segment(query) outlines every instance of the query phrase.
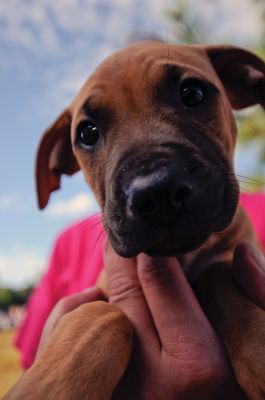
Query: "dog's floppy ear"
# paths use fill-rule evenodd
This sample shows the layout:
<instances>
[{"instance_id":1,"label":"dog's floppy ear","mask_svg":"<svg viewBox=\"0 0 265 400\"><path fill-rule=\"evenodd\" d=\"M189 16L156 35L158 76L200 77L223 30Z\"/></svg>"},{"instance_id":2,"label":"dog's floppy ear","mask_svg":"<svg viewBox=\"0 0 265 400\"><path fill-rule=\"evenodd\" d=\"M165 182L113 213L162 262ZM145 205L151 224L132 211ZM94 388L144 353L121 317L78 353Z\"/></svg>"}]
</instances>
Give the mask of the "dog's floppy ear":
<instances>
[{"instance_id":1,"label":"dog's floppy ear","mask_svg":"<svg viewBox=\"0 0 265 400\"><path fill-rule=\"evenodd\" d=\"M39 208L42 209L47 205L49 198L51 192L60 188L61 174L72 175L80 169L72 151L70 131L71 123L71 113L67 108L59 117L44 133L38 148L36 163L36 184Z\"/></svg>"},{"instance_id":2,"label":"dog's floppy ear","mask_svg":"<svg viewBox=\"0 0 265 400\"><path fill-rule=\"evenodd\" d=\"M263 60L252 53L242 49L231 46L208 46L206 49L207 53L216 72L223 84L231 104L234 109L240 109L257 104L261 104L264 109L265 107L265 64Z\"/></svg>"}]
</instances>

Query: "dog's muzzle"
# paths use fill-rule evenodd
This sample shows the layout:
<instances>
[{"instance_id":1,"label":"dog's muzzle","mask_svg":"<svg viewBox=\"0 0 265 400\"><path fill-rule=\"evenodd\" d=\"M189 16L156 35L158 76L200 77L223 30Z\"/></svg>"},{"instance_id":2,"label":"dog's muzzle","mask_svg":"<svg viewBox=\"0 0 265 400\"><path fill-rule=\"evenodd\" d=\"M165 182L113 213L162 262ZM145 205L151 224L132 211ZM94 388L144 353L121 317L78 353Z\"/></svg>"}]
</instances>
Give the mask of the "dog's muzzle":
<instances>
[{"instance_id":1,"label":"dog's muzzle","mask_svg":"<svg viewBox=\"0 0 265 400\"><path fill-rule=\"evenodd\" d=\"M199 160L198 154L190 154L180 152L149 154L148 158L139 159L139 151L137 160L130 157L116 169L117 174L113 180L113 186L104 211L108 226L109 238L116 252L125 257L132 257L142 252L155 256L173 256L191 251L199 247L211 233L223 230L231 221L236 205L236 201L230 199L233 189L229 184L224 170L218 165L204 159ZM129 167L131 164L134 168Z\"/></svg>"}]
</instances>

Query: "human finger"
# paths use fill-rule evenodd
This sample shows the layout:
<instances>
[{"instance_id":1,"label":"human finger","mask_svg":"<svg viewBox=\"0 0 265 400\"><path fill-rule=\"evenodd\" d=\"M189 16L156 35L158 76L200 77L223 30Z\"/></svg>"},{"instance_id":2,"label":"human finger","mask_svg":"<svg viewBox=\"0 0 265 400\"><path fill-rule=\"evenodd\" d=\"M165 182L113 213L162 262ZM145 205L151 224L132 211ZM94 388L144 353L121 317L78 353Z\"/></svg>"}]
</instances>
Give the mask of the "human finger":
<instances>
[{"instance_id":1,"label":"human finger","mask_svg":"<svg viewBox=\"0 0 265 400\"><path fill-rule=\"evenodd\" d=\"M193 342L197 344L200 339L209 340L209 335L213 337L213 331L198 302L196 297L185 276L176 258L156 259L150 257L144 254L140 254L137 258L137 265L138 275L146 301L150 310L160 338L162 345L170 351L172 347L177 349L176 341L184 339L186 343Z\"/></svg>"},{"instance_id":2,"label":"human finger","mask_svg":"<svg viewBox=\"0 0 265 400\"><path fill-rule=\"evenodd\" d=\"M138 279L136 268L136 258L127 259L123 258L116 254L109 244L105 251L105 265L107 281L107 292L109 301L119 307L127 316L132 323L135 331L140 342L154 342L159 348L159 343L155 331L154 325Z\"/></svg>"}]
</instances>

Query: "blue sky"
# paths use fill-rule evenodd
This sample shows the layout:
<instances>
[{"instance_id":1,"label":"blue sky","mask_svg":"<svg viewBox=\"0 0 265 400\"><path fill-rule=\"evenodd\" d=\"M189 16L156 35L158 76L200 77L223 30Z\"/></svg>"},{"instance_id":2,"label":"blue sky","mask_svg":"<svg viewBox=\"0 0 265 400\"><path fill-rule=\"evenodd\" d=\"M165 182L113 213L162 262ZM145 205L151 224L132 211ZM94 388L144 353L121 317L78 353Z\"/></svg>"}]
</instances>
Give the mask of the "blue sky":
<instances>
[{"instance_id":1,"label":"blue sky","mask_svg":"<svg viewBox=\"0 0 265 400\"><path fill-rule=\"evenodd\" d=\"M36 148L43 131L72 99L87 76L104 57L122 47L129 35L137 31L156 34L166 39L172 38L173 29L166 16L166 10L173 9L178 0L59 0L1 0L0 5L0 133L1 137L0 154L0 285L21 286L37 278L45 266L54 239L61 229L74 221L95 211L97 206L80 173L74 177L63 179L62 190L54 194L47 209L41 212L37 209L34 184L34 161ZM251 0L188 0L192 11L196 6L196 14L205 26L211 42L225 42L230 41L243 46L250 46L258 41L262 31L260 6L253 7ZM249 162L244 165L250 166L253 153L249 152ZM242 159L237 162L244 171Z\"/></svg>"}]
</instances>

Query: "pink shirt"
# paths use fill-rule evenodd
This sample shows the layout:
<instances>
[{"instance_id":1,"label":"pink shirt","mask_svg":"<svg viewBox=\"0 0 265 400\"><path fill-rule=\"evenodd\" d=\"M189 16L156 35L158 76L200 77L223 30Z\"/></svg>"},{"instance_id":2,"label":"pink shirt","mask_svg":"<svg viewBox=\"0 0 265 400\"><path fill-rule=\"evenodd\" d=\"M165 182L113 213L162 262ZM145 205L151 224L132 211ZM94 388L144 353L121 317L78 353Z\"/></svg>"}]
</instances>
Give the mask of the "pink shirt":
<instances>
[{"instance_id":1,"label":"pink shirt","mask_svg":"<svg viewBox=\"0 0 265 400\"><path fill-rule=\"evenodd\" d=\"M44 324L49 314L58 300L68 295L79 292L88 287L94 287L103 265L103 256L102 247L105 236L100 220L100 216L96 215L74 225L65 230L58 238L55 244L47 271L33 292L28 302L23 323L18 331L15 341L15 345L21 351L21 363L24 368L29 368L34 360L39 341Z\"/></svg>"},{"instance_id":2,"label":"pink shirt","mask_svg":"<svg viewBox=\"0 0 265 400\"><path fill-rule=\"evenodd\" d=\"M43 326L50 312L58 300L70 294L78 292L95 284L103 266L103 259L102 248L104 240L106 236L101 224L99 215L96 215L74 225L69 228L60 235L55 244L48 269L38 285L34 290L28 302L24 321L18 332L15 343L21 352L21 362L24 368L30 368L35 356ZM254 195L241 195L241 203L245 209L249 216L259 239L265 249L265 194L256 194Z\"/></svg>"}]
</instances>

